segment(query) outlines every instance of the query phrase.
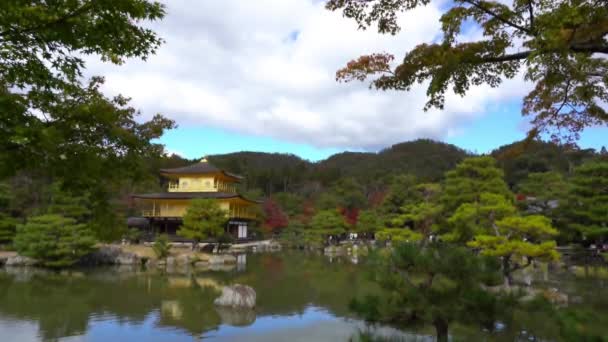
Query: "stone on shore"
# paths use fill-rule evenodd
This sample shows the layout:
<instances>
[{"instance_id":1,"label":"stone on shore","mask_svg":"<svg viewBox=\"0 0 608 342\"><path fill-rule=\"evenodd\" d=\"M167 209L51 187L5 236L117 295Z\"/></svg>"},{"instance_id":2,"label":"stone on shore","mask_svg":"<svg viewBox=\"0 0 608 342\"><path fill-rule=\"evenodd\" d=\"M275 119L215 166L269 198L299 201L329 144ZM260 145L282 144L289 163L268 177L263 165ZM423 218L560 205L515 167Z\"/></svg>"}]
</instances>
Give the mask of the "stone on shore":
<instances>
[{"instance_id":1,"label":"stone on shore","mask_svg":"<svg viewBox=\"0 0 608 342\"><path fill-rule=\"evenodd\" d=\"M240 308L247 308L251 309L255 307L256 303L256 293L254 289L248 286L239 284L235 284L235 285L223 287L221 296L217 298L214 302L215 305L227 307Z\"/></svg>"},{"instance_id":2,"label":"stone on shore","mask_svg":"<svg viewBox=\"0 0 608 342\"><path fill-rule=\"evenodd\" d=\"M17 255L16 255L6 259L5 265L10 267L21 266L33 266L36 264L36 260L33 259L28 257Z\"/></svg>"},{"instance_id":3,"label":"stone on shore","mask_svg":"<svg viewBox=\"0 0 608 342\"><path fill-rule=\"evenodd\" d=\"M85 265L136 265L141 263L140 257L134 253L124 252L120 247L116 246L102 246L95 251L81 259L80 264Z\"/></svg>"}]
</instances>

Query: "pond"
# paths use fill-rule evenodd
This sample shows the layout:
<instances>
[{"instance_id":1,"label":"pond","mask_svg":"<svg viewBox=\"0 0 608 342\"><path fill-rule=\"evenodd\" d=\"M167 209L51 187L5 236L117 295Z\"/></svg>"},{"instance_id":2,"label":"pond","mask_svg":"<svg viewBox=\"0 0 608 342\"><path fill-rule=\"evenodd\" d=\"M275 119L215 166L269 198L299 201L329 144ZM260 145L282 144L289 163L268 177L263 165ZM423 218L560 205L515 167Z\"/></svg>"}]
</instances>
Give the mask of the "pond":
<instances>
[{"instance_id":1,"label":"pond","mask_svg":"<svg viewBox=\"0 0 608 342\"><path fill-rule=\"evenodd\" d=\"M371 331L374 335L388 337L392 340L432 340L433 327L399 330L388 327L368 326L349 312L348 304L353 297L378 291L376 285L370 282L363 263L355 263L349 258L330 258L325 256L300 252L284 252L268 254L251 254L239 258L240 264L225 269L211 270L178 269L171 272L125 268L110 268L53 272L34 269L0 269L0 341L191 341L195 340L230 341L344 341L357 338L360 331ZM573 302L605 317L608 312L608 281L590 274L577 276L567 271L552 273L545 270L533 273L536 283L557 288L569 296ZM555 327L541 317L529 317L523 314L520 322L507 330L484 331L471 327L456 326L450 330L454 340L486 339L495 340L556 339ZM221 286L234 283L247 284L257 291L257 306L255 311L239 311L215 308L212 301L219 296ZM599 319L594 329L608 329L604 319Z\"/></svg>"}]
</instances>

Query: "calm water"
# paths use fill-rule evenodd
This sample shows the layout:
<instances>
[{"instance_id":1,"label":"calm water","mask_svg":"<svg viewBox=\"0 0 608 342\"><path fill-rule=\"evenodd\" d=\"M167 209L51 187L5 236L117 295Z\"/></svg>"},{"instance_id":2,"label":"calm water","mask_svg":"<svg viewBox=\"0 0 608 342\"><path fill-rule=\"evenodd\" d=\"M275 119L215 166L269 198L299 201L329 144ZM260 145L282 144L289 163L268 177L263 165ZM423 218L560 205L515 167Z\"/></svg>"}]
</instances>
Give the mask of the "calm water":
<instances>
[{"instance_id":1,"label":"calm water","mask_svg":"<svg viewBox=\"0 0 608 342\"><path fill-rule=\"evenodd\" d=\"M0 270L0 341L188 341L201 340L226 341L347 341L361 330L371 329L377 334L415 341L431 340L433 329L422 327L414 331L400 331L386 327L369 327L348 312L348 303L353 297L376 291L377 287L366 278L365 266L355 264L348 260L294 252L290 253L246 255L246 263L225 270L176 270L170 273L126 268L114 268L54 273L37 270L10 269ZM585 305L605 316L608 311L608 294L606 281L590 276L582 279L566 274L550 274L542 271L534 273L535 281L543 286L560 288L578 305ZM522 316L522 322L517 331L484 332L470 327L451 327L455 339L526 340L535 335L553 340L555 327L541 317L526 317ZM251 285L257 292L257 307L255 311L238 311L215 308L212 302L219 294L221 285L239 283Z\"/></svg>"}]
</instances>

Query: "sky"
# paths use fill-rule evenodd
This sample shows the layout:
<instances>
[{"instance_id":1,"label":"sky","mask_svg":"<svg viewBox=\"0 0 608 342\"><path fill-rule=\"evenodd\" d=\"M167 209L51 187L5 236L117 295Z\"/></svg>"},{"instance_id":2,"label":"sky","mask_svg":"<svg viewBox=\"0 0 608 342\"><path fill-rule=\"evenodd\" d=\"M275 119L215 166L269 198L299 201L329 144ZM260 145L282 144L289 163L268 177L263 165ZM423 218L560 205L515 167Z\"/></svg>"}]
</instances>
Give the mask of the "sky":
<instances>
[{"instance_id":1,"label":"sky","mask_svg":"<svg viewBox=\"0 0 608 342\"><path fill-rule=\"evenodd\" d=\"M483 153L525 137L526 123L520 115L522 98L532 89L520 74L497 88L485 86L472 87L464 98L447 92L445 110L423 111L427 90L423 84L407 92L369 90L369 83L337 83L334 72L359 55L377 52L391 52L399 58L418 43L436 41L439 37L442 0L399 16L402 31L395 36L380 35L374 30L358 31L356 23L324 8L324 2L319 0L233 0L209 1L165 0L168 14L162 21L149 24L166 42L147 61L129 60L119 67L92 58L87 62L89 75L105 75L104 92L110 96L122 94L132 98L131 105L141 110L142 121L160 113L175 120L179 127L160 138L168 152L191 158L243 150L290 153L315 161L342 151L377 151L396 143L422 138L430 138L451 143L468 150ZM608 127L585 131L580 146L597 148L607 144ZM475 40L482 36L478 28L468 26L459 37L463 41Z\"/></svg>"}]
</instances>

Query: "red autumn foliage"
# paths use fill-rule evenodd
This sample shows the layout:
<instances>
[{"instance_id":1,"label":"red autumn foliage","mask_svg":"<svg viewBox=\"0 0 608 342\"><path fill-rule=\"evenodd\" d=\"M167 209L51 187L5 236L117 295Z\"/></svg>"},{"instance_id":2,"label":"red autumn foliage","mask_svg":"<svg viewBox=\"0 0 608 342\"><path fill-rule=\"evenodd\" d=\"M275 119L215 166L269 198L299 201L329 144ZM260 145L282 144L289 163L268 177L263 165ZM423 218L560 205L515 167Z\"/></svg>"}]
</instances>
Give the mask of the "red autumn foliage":
<instances>
[{"instance_id":1,"label":"red autumn foliage","mask_svg":"<svg viewBox=\"0 0 608 342\"><path fill-rule=\"evenodd\" d=\"M270 198L265 200L263 204L263 208L265 220L263 224L263 228L267 233L275 232L279 230L288 226L289 222L288 217L283 211L281 207L272 199Z\"/></svg>"},{"instance_id":2,"label":"red autumn foliage","mask_svg":"<svg viewBox=\"0 0 608 342\"><path fill-rule=\"evenodd\" d=\"M339 210L340 212L343 216L347 224L352 225L356 225L358 218L360 210L361 209L355 208L340 208Z\"/></svg>"},{"instance_id":3,"label":"red autumn foliage","mask_svg":"<svg viewBox=\"0 0 608 342\"><path fill-rule=\"evenodd\" d=\"M390 64L394 59L393 55L386 53L374 53L374 54L362 56L355 60L350 61L345 68L341 69L336 72L336 81L348 82L354 80L363 81L370 75L381 73L390 73L392 72Z\"/></svg>"},{"instance_id":4,"label":"red autumn foliage","mask_svg":"<svg viewBox=\"0 0 608 342\"><path fill-rule=\"evenodd\" d=\"M527 196L524 194L517 194L516 196L516 200L518 201L522 201L526 200Z\"/></svg>"}]
</instances>

